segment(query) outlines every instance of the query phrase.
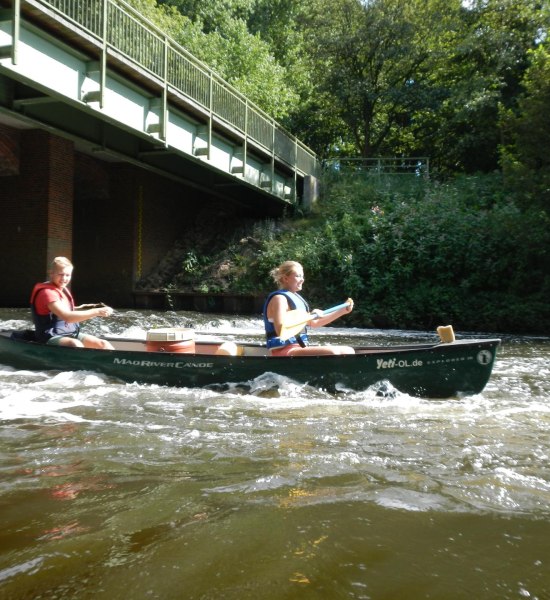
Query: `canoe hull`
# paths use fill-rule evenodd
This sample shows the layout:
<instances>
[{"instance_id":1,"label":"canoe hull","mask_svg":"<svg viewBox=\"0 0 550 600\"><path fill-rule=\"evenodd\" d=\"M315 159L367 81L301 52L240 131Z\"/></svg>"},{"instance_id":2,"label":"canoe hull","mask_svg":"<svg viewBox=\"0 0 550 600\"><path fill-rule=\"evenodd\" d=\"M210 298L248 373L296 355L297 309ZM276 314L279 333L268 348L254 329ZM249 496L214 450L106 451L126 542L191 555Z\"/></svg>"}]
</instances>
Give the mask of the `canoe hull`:
<instances>
[{"instance_id":1,"label":"canoe hull","mask_svg":"<svg viewBox=\"0 0 550 600\"><path fill-rule=\"evenodd\" d=\"M461 340L448 344L424 344L389 347L357 347L355 355L332 356L271 357L265 355L260 345L244 344L244 356L219 356L206 346L203 353L199 342L195 355L167 352L148 352L142 343L135 341L114 351L49 346L11 339L10 332L0 332L0 363L19 369L75 371L81 370L98 372L124 381L183 387L201 387L219 384L250 382L262 374L271 372L304 383L330 391L343 390L363 390L382 381L387 381L400 392L420 397L440 398L481 393L489 379L500 340Z\"/></svg>"}]
</instances>

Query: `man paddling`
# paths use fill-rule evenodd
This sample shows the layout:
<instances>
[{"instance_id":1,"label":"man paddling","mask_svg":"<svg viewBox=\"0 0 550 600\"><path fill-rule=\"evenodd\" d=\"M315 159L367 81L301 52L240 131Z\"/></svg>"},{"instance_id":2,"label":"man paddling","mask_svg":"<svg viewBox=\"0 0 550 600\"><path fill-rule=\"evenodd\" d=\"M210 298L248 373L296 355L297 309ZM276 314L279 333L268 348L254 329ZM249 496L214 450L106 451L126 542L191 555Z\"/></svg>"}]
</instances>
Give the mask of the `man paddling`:
<instances>
[{"instance_id":1,"label":"man paddling","mask_svg":"<svg viewBox=\"0 0 550 600\"><path fill-rule=\"evenodd\" d=\"M31 306L37 341L48 344L72 347L82 347L100 349L114 349L110 342L89 334L85 334L80 331L79 323L97 317L110 317L114 311L111 307L103 305L83 305L76 307L71 293L67 287L71 280L73 269L72 263L66 257L55 257L51 264L49 281L35 285L31 295Z\"/></svg>"}]
</instances>

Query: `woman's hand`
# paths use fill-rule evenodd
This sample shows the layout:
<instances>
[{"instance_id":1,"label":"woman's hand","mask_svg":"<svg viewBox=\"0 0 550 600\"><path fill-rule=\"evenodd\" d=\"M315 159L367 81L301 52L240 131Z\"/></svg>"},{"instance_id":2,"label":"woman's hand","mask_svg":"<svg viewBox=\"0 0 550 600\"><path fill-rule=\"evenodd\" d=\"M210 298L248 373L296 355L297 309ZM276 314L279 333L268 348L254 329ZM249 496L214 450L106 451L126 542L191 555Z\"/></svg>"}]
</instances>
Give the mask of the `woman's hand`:
<instances>
[{"instance_id":1,"label":"woman's hand","mask_svg":"<svg viewBox=\"0 0 550 600\"><path fill-rule=\"evenodd\" d=\"M313 327L321 327L327 325L342 316L349 313L353 310L354 304L353 300L349 297L345 306L334 312L330 312L326 314L321 309L315 309L311 312L312 318L309 323Z\"/></svg>"}]
</instances>

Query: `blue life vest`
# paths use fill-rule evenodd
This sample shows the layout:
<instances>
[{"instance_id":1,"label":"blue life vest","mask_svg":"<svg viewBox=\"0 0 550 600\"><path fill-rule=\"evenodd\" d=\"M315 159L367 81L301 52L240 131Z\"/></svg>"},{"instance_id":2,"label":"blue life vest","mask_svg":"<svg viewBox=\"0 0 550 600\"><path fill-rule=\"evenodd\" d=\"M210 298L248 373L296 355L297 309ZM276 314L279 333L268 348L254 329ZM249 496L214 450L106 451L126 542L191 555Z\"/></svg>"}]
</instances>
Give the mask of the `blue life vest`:
<instances>
[{"instance_id":1,"label":"blue life vest","mask_svg":"<svg viewBox=\"0 0 550 600\"><path fill-rule=\"evenodd\" d=\"M278 348L294 344L298 344L305 347L309 343L306 325L300 333L285 340L281 340L277 335L274 325L267 317L267 307L272 297L279 294L285 296L291 309L300 309L309 312L309 307L305 299L298 294L287 290L276 290L268 295L264 304L263 311L263 318L267 341L267 348Z\"/></svg>"},{"instance_id":2,"label":"blue life vest","mask_svg":"<svg viewBox=\"0 0 550 600\"><path fill-rule=\"evenodd\" d=\"M38 294L41 290L48 289L58 292L60 300L64 294L69 301L71 309L74 309L74 301L69 289L62 290L50 282L40 283L35 285L32 292L30 301L33 320L35 326L36 338L38 342L45 343L54 336L74 336L78 334L80 328L77 323L69 323L60 319L55 314L50 312L43 315L37 313L35 306L35 301Z\"/></svg>"}]
</instances>

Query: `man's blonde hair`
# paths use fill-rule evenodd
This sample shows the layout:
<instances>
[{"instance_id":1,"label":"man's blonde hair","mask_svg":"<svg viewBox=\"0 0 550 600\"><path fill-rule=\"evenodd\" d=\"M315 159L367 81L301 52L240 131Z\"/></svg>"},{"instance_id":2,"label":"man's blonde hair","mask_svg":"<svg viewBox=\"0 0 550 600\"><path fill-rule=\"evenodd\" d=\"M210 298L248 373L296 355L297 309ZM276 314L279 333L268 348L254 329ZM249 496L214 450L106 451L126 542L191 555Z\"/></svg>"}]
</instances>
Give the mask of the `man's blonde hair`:
<instances>
[{"instance_id":1,"label":"man's blonde hair","mask_svg":"<svg viewBox=\"0 0 550 600\"><path fill-rule=\"evenodd\" d=\"M51 263L50 272L54 272L58 270L59 268L63 268L67 267L74 268L73 265L70 260L65 257L61 256L54 258Z\"/></svg>"}]
</instances>

